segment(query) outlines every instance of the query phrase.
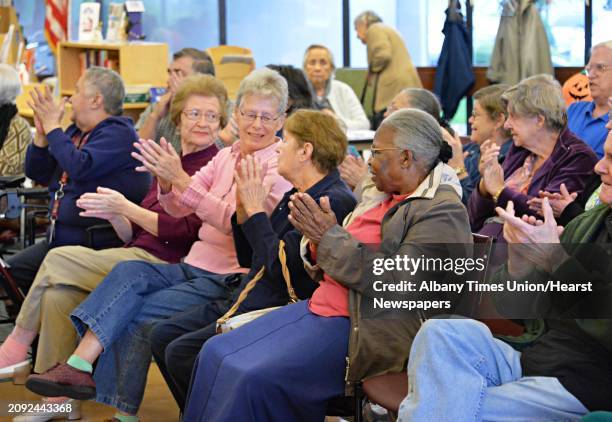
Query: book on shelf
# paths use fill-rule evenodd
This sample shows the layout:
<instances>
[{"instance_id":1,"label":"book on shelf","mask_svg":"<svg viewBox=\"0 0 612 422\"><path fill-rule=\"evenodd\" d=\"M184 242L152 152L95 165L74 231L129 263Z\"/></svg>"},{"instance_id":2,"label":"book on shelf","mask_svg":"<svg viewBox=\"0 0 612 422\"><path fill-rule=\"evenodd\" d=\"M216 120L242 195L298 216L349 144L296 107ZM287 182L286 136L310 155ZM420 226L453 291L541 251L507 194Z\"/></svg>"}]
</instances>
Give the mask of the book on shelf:
<instances>
[{"instance_id":1,"label":"book on shelf","mask_svg":"<svg viewBox=\"0 0 612 422\"><path fill-rule=\"evenodd\" d=\"M116 57L110 56L108 50L82 50L78 55L80 71L80 74L84 74L85 70L93 66L98 66L108 68L118 72L119 70L119 61Z\"/></svg>"}]
</instances>

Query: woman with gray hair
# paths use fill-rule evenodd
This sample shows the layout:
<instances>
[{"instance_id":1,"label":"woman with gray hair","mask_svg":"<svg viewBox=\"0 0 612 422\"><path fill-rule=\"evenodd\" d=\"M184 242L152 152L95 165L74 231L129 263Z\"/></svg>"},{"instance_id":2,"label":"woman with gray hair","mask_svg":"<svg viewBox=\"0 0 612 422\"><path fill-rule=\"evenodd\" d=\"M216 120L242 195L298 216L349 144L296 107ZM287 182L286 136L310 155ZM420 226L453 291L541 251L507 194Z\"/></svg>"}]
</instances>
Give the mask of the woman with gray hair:
<instances>
[{"instance_id":1,"label":"woman with gray hair","mask_svg":"<svg viewBox=\"0 0 612 422\"><path fill-rule=\"evenodd\" d=\"M11 66L7 64L0 64L0 176L10 176L24 173L24 166L26 150L32 138L30 127L26 120L19 116L15 101L21 89L17 71Z\"/></svg>"},{"instance_id":2,"label":"woman with gray hair","mask_svg":"<svg viewBox=\"0 0 612 422\"><path fill-rule=\"evenodd\" d=\"M541 77L525 80L506 91L502 97L507 106L508 117L503 127L511 131L513 142L502 165L498 162L501 147L493 143L482 144L479 165L480 181L469 199L468 208L472 230L481 234L494 237L500 242L504 242L502 222L496 217L495 206L505 208L508 202L512 200L517 215L537 215L529 206L528 200L538 196L539 191L560 192L560 187L563 182L570 192L581 192L592 173L597 158L591 149L568 129L566 109L559 84Z\"/></svg>"},{"instance_id":3,"label":"woman with gray hair","mask_svg":"<svg viewBox=\"0 0 612 422\"><path fill-rule=\"evenodd\" d=\"M368 195L369 203L363 203L339 225L325 197L317 203L306 193L294 194L290 203L290 221L306 237L302 248L305 265L320 282L310 301L300 301L271 312L237 329L210 339L200 352L199 365L193 375L205 393L189 399L184 419L192 421L265 421L324 420L327 400L351 393L355 383L369 376L387 372L400 372L404 369L412 341L420 325L416 311L395 315L372 309L375 262L398 256L421 257L429 244L471 243L466 210L453 187L447 185L442 176L443 162L450 158L451 151L444 142L438 123L430 116L420 110L401 110L386 119L376 133L372 149L372 176L379 195ZM402 271L385 271L387 280L404 280ZM445 246L436 250L438 258L450 255ZM417 301L421 294L411 291L405 298Z\"/></svg>"},{"instance_id":4,"label":"woman with gray hair","mask_svg":"<svg viewBox=\"0 0 612 422\"><path fill-rule=\"evenodd\" d=\"M331 51L323 45L313 44L308 47L304 55L303 68L309 82L313 96L315 107L336 117L343 122L348 130L362 130L370 128L370 124L360 102L352 88L344 82L339 81L334 78L335 63Z\"/></svg>"},{"instance_id":5,"label":"woman with gray hair","mask_svg":"<svg viewBox=\"0 0 612 422\"><path fill-rule=\"evenodd\" d=\"M384 113L384 117L386 118L395 112L402 109L411 108L421 110L429 114L441 125L444 138L452 147L455 142L461 143L453 137L455 133L448 123L441 118L441 108L437 97L431 92L422 88L405 88L395 96ZM360 191L360 185L368 173L368 167L362 158L349 155L339 167L342 179L357 193ZM453 157L448 165L452 165Z\"/></svg>"},{"instance_id":6,"label":"woman with gray hair","mask_svg":"<svg viewBox=\"0 0 612 422\"><path fill-rule=\"evenodd\" d=\"M265 213L270 214L291 184L278 174L278 146L281 140L274 135L283 126L288 95L287 82L275 70L261 69L252 72L242 81L238 91L234 114L239 130L239 141L221 151L204 167L190 177L180 166L180 158L170 143L162 137L159 144L152 140L141 140L134 155L143 164L138 170L151 172L157 179L159 187L159 200L167 213L177 218L195 213L202 221L198 240L193 245L183 262L175 264L160 264L141 261L120 262L87 298L70 315L82 339L68 361L40 375L31 376L26 383L26 387L39 394L49 396L65 396L77 399L91 399L116 407L122 415L136 415L143 397L151 355L148 333L153 321L170 317L191 307L216 300L228 300L243 275L250 271L238 261L233 241L231 220L236 210L236 185L233 175L241 160L250 156L259 161L264 169L262 181L268 192L263 206ZM197 117L201 120L214 118L206 112ZM92 375L92 364L97 360L96 372Z\"/></svg>"}]
</instances>

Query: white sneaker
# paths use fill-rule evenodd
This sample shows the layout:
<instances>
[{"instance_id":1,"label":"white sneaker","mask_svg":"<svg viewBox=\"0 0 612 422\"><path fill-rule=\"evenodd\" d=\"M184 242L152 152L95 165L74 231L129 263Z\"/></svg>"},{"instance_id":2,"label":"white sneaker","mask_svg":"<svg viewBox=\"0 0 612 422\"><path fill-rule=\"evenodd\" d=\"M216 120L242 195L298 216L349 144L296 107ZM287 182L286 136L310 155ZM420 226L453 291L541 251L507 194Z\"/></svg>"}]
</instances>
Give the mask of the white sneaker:
<instances>
[{"instance_id":1,"label":"white sneaker","mask_svg":"<svg viewBox=\"0 0 612 422\"><path fill-rule=\"evenodd\" d=\"M27 377L30 373L30 360L26 360L15 364L1 368L0 369L0 380L8 379L13 378L15 384L24 384Z\"/></svg>"},{"instance_id":2,"label":"white sneaker","mask_svg":"<svg viewBox=\"0 0 612 422\"><path fill-rule=\"evenodd\" d=\"M13 418L13 422L42 422L57 419L77 420L81 418L80 400L69 399L65 401L57 403L47 402L40 402L40 405L49 407L49 410L53 410L54 408L58 408L63 405L65 409L66 405L70 405L70 412L48 411L50 412L31 412L20 415Z\"/></svg>"}]
</instances>

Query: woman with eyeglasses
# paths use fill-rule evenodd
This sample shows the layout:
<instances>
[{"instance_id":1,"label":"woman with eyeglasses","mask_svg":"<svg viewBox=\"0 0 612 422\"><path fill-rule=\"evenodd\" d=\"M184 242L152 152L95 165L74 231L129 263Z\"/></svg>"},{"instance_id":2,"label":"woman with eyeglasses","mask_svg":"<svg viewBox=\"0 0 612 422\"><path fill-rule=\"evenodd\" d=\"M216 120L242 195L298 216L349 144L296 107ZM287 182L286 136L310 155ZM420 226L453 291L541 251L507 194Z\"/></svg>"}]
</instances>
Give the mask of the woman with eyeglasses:
<instances>
[{"instance_id":1,"label":"woman with eyeglasses","mask_svg":"<svg viewBox=\"0 0 612 422\"><path fill-rule=\"evenodd\" d=\"M170 317L191 307L215 300L229 299L233 289L249 269L239 263L233 241L231 219L236 209L236 187L234 173L242 159L252 156L263 165L263 182L267 195L262 207L268 215L291 186L278 172L277 147L280 141L275 134L284 124L288 93L286 80L270 69L260 69L253 72L242 81L238 92L234 114L239 130L239 141L220 151L210 162L191 177L180 168L180 159L170 144L163 141L158 144L151 140L141 140L135 157L143 163L139 170L151 172L158 180L160 203L171 216L180 217L194 213L202 220L199 235L183 262L176 264L157 264L141 261L131 261L118 264L92 294L72 312L71 319L82 339L66 363L55 367L43 374L30 376L26 384L29 389L43 395L66 396L78 399L92 399L114 406L119 410L118 419L135 416L142 401L151 354L148 334L154 321ZM190 121L192 133L204 135L220 125L214 121L221 112L210 104L202 104L201 112L186 109L182 117ZM92 364L97 360L96 372L92 375Z\"/></svg>"},{"instance_id":2,"label":"woman with eyeglasses","mask_svg":"<svg viewBox=\"0 0 612 422\"><path fill-rule=\"evenodd\" d=\"M283 140L278 147L278 172L293 184L293 189L287 192L269 217L261 211L265 193L260 178L261 169L256 162L245 161L236 175L238 208L231 223L237 252L240 262L248 262L251 268L234 292L235 301L223 300L197 306L175 316L156 323L150 336L153 353L160 370L181 409L184 409L188 389L197 389L197 384L190 388L191 374L202 345L216 333L217 319L225 320L243 313L286 304L290 301L285 274L288 274L296 298L307 300L318 286L318 282L312 279L306 270L300 256L300 241L303 234L288 221L290 199L296 192L306 192L315 200L327 201L340 222L353 210L356 203L354 196L339 176L337 166L346 154L348 141L336 119L320 111L308 110L297 110L286 120Z\"/></svg>"},{"instance_id":3,"label":"woman with eyeglasses","mask_svg":"<svg viewBox=\"0 0 612 422\"><path fill-rule=\"evenodd\" d=\"M479 163L480 180L472 193L468 203L468 209L472 230L484 235L494 237L500 242L504 242L502 221L495 214L495 207L505 207L508 201L513 201L517 215L537 216L536 212L529 208L530 199L537 197L540 190L558 194L563 183L570 192L582 193L598 159L593 151L567 128L567 114L559 83L548 75L537 75L523 81L504 92L502 98L506 105L508 116L503 127L511 132L513 143L501 165L499 161L501 147L493 143L482 145Z\"/></svg>"},{"instance_id":4,"label":"woman with eyeglasses","mask_svg":"<svg viewBox=\"0 0 612 422\"><path fill-rule=\"evenodd\" d=\"M473 95L474 103L473 112L469 119L469 123L471 127L470 143L463 146L462 153L458 156L454 167L463 189L462 201L467 205L470 196L480 179L479 164L481 153L481 145L485 150L490 145L495 145L499 147L498 163L502 163L512 143L510 130L504 128L507 115L506 107L502 99L502 93L511 86L504 84L495 84L480 89Z\"/></svg>"},{"instance_id":5,"label":"woman with eyeglasses","mask_svg":"<svg viewBox=\"0 0 612 422\"><path fill-rule=\"evenodd\" d=\"M296 193L291 197L289 221L307 238L301 251L306 267L314 272L319 283L311 298L275 310L237 329L209 339L199 353L184 417L185 421L324 421L328 399L352 393L355 383L367 377L388 372L400 372L404 369L412 341L420 325L418 312L395 313L373 308L367 298L377 297L372 289L377 280L406 280L402 271L389 268L382 277L373 271L376 260L421 256L435 251L437 257L448 256L448 244L471 243L467 213L454 186L443 175L444 164L452 154L435 119L421 110L399 110L383 121L374 138L371 157L372 183L355 210L341 224L323 200L318 204L306 193ZM422 293L406 292L401 299L420 300ZM461 245L449 247L460 249Z\"/></svg>"},{"instance_id":6,"label":"woman with eyeglasses","mask_svg":"<svg viewBox=\"0 0 612 422\"><path fill-rule=\"evenodd\" d=\"M35 337L39 336L35 371L40 373L67 359L77 343L77 334L70 321L70 312L88 296L117 263L133 260L138 260L153 263L178 263L197 238L201 220L193 214L178 218L170 216L162 207L157 198L158 186L154 181L147 195L139 205L132 203L121 194L111 189L100 187L96 193L85 193L76 203L82 209L81 216L105 219L112 224L117 234L125 243L125 247L96 250L80 246L67 246L52 249L45 258L26 297L9 340L0 346L0 377L9 377L13 374L27 375L29 366L26 356L27 351ZM215 156L218 150L214 143L217 132L226 119L227 92L222 83L211 76L199 75L188 78L175 95L170 107L170 115L180 132L182 151L180 162L182 171L191 175L204 166ZM73 402L72 418L78 413L78 405Z\"/></svg>"}]
</instances>

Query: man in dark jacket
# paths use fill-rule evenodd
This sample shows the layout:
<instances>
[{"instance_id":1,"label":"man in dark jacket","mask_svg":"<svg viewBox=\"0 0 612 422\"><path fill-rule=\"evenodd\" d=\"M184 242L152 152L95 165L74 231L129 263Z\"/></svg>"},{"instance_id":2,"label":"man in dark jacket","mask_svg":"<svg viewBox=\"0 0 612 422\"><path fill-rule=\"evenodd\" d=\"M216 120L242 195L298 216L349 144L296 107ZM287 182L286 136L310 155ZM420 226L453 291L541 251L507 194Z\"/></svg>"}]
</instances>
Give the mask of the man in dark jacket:
<instances>
[{"instance_id":1,"label":"man in dark jacket","mask_svg":"<svg viewBox=\"0 0 612 422\"><path fill-rule=\"evenodd\" d=\"M112 231L94 236L92 245L88 244L88 227L105 222L99 219L80 217L76 201L84 192L95 192L98 186L104 186L122 193L130 201L138 203L143 199L150 185L150 175L134 171L139 163L130 156L137 136L130 119L121 116L125 89L120 76L115 71L93 66L83 74L77 83L75 92L68 101L72 104L72 124L64 132L60 125L66 101L56 104L48 88L43 92L36 90L32 95L32 105L37 132L34 141L28 148L25 165L26 175L38 183L49 186L51 196L50 213L51 223L45 240L35 244L8 259L11 272L17 283L24 290L28 290L42 261L50 248L67 245L83 245L99 249L115 245L118 240Z\"/></svg>"}]
</instances>

